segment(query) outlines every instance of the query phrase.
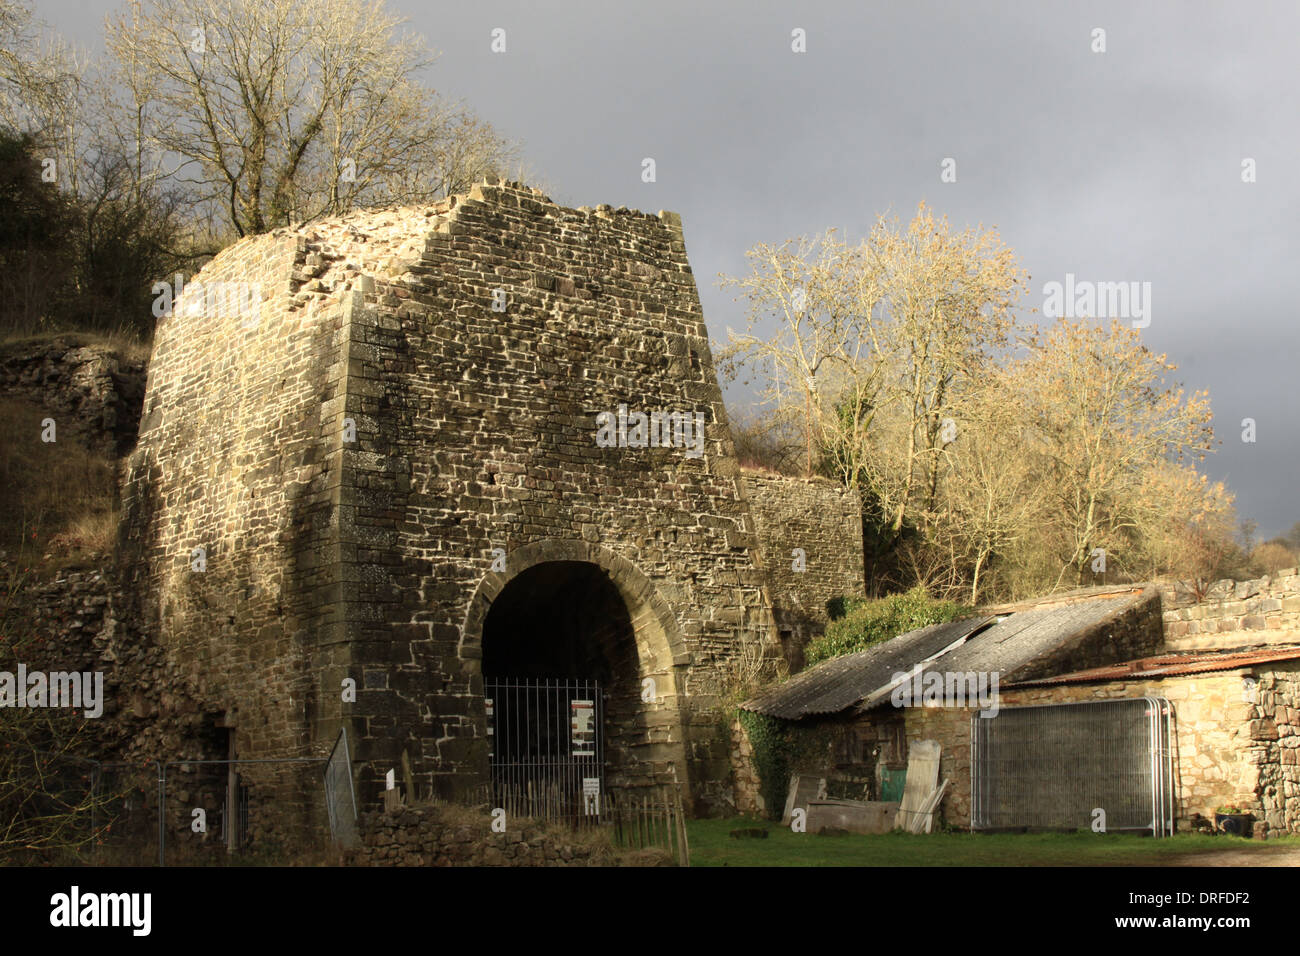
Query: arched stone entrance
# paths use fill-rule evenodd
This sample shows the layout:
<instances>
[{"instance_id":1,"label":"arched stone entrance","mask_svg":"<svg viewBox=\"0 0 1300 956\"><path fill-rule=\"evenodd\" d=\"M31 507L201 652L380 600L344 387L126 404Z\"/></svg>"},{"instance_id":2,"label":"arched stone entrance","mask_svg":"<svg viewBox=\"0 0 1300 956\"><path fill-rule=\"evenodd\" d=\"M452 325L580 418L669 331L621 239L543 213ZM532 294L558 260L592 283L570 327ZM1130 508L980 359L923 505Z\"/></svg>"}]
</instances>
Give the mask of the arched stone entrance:
<instances>
[{"instance_id":1,"label":"arched stone entrance","mask_svg":"<svg viewBox=\"0 0 1300 956\"><path fill-rule=\"evenodd\" d=\"M461 659L481 662L476 686L481 694L484 679L598 681L603 691L605 786L620 789L659 785L676 786L689 807L692 798L674 659L681 660L681 639L673 616L651 582L630 561L596 544L552 539L522 547L509 553L506 571L487 574L475 592L462 630Z\"/></svg>"}]
</instances>

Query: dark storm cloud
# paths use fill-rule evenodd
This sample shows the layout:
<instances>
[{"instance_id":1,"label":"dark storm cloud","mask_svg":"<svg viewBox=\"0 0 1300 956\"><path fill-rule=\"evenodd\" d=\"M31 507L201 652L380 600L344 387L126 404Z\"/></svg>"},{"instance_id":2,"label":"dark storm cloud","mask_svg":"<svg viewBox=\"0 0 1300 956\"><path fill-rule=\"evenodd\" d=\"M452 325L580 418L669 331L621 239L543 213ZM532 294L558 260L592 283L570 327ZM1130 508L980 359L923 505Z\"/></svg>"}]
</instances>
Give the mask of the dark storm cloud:
<instances>
[{"instance_id":1,"label":"dark storm cloud","mask_svg":"<svg viewBox=\"0 0 1300 956\"><path fill-rule=\"evenodd\" d=\"M1280 532L1300 516L1292 500L1300 426L1293 372L1300 346L1296 325L1300 138L1296 110L1300 9L1293 4L795 3L435 3L388 0L442 54L427 79L524 142L526 156L558 201L680 211L712 334L743 324L742 309L714 284L717 272L742 272L745 248L838 226L856 238L881 211L907 217L923 198L958 226L995 223L1033 277L1027 307L1041 306L1043 283L1064 278L1152 283L1152 317L1143 339L1177 363L1187 387L1210 389L1223 448L1206 465L1212 477L1229 479L1243 517L1255 517L1264 533ZM92 48L102 47L100 20L115 5L42 0L37 12L67 36ZM938 166L945 156L957 159L958 182L941 185ZM807 30L807 54L790 52L790 30ZM1242 444L1240 421L1257 419L1258 443ZM506 29L507 53L490 53L490 30ZM1258 183L1241 183L1242 158L1257 160ZM657 183L640 182L642 158L656 159ZM1090 33L1105 28L1107 52L1092 53Z\"/></svg>"}]
</instances>

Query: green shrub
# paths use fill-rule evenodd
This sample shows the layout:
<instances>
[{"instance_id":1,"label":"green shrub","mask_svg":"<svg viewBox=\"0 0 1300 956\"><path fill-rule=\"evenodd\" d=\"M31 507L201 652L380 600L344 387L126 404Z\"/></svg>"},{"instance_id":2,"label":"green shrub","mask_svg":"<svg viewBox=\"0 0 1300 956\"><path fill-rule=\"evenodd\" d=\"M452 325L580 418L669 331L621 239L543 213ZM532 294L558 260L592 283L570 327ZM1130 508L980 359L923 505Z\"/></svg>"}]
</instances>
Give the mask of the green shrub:
<instances>
[{"instance_id":1,"label":"green shrub","mask_svg":"<svg viewBox=\"0 0 1300 956\"><path fill-rule=\"evenodd\" d=\"M769 819L778 820L782 817L790 780L793 774L806 773L824 775L832 760L833 746L838 735L837 728L813 722L806 724L781 719L743 709L736 711L752 747L754 765L759 777L760 789Z\"/></svg>"},{"instance_id":2,"label":"green shrub","mask_svg":"<svg viewBox=\"0 0 1300 956\"><path fill-rule=\"evenodd\" d=\"M843 618L855 607L863 603L864 599L844 596L837 596L827 601L826 608L829 620L834 621Z\"/></svg>"},{"instance_id":3,"label":"green shrub","mask_svg":"<svg viewBox=\"0 0 1300 956\"><path fill-rule=\"evenodd\" d=\"M808 666L833 658L862 650L917 628L953 620L968 614L970 609L958 603L932 599L922 587L918 586L906 592L872 600L848 601L840 605L846 613L830 622L824 635L811 642L805 650L805 659Z\"/></svg>"},{"instance_id":4,"label":"green shrub","mask_svg":"<svg viewBox=\"0 0 1300 956\"><path fill-rule=\"evenodd\" d=\"M780 719L750 711L738 710L738 716L753 749L753 761L759 777L760 789L769 818L780 819L786 798L793 747L788 724Z\"/></svg>"}]
</instances>

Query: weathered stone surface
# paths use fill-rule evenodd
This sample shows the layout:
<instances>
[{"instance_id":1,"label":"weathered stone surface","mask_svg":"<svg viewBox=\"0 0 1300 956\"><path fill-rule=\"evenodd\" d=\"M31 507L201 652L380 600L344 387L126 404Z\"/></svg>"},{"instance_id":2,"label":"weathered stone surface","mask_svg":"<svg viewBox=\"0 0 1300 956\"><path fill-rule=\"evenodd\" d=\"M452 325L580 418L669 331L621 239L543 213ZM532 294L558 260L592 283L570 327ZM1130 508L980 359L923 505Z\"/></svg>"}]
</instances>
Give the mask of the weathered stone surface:
<instances>
[{"instance_id":1,"label":"weathered stone surface","mask_svg":"<svg viewBox=\"0 0 1300 956\"><path fill-rule=\"evenodd\" d=\"M17 341L0 345L0 396L18 397L35 404L55 420L60 438L74 439L95 450L114 456L125 453L135 442L145 387L145 362L128 358L103 344L86 345L81 337L72 334L45 341Z\"/></svg>"},{"instance_id":2,"label":"weathered stone surface","mask_svg":"<svg viewBox=\"0 0 1300 956\"><path fill-rule=\"evenodd\" d=\"M408 757L417 793L455 794L484 776L487 754L481 640L487 608L516 575L543 562L580 562L598 567L618 589L635 632L635 658L610 710L623 784L677 784L697 813L730 806L730 771L719 706L737 659L780 654L762 553L788 536L777 527L799 510L770 504L785 486L767 482L758 516L742 485L679 219L599 206L594 212L562 208L518 184L499 184L426 208L371 211L245 239L224 251L197 277L201 283L252 282L261 306L257 315L174 314L158 325L139 445L131 458L125 487L121 581L134 604L125 612L193 683L197 709L232 723L241 757L324 754L342 726L350 732L363 805L375 806L383 773ZM698 456L672 440L663 447L600 447L596 415L632 409L703 416ZM830 544L808 542L810 568L839 568L848 587L861 544L831 558L850 530ZM824 604L837 579L819 576L800 601ZM291 802L305 814L320 813L315 792ZM827 519L798 528L800 541L823 533ZM646 677L658 688L648 703L635 696ZM359 685L354 703L339 692L348 677ZM494 548L505 552L506 571L493 571ZM835 511L852 525L855 513L840 501ZM430 860L454 859L455 844ZM199 547L207 566L193 569Z\"/></svg>"},{"instance_id":3,"label":"weathered stone surface","mask_svg":"<svg viewBox=\"0 0 1300 956\"><path fill-rule=\"evenodd\" d=\"M805 645L824 631L828 619L827 603L834 598L864 596L865 590L863 563L861 504L855 493L827 480L792 478L754 470L743 470L741 481L756 522L764 568L770 583L774 613L783 650L791 671L803 669Z\"/></svg>"},{"instance_id":4,"label":"weathered stone surface","mask_svg":"<svg viewBox=\"0 0 1300 956\"><path fill-rule=\"evenodd\" d=\"M359 820L360 846L346 855L346 861L354 865L443 866L654 866L673 862L662 851L618 851L595 835L581 843L572 836L540 832L530 826L493 832L491 817L485 813L473 827L448 818L446 808L424 804L398 814L364 813ZM454 816L463 817L466 811L458 809ZM403 848L397 853L393 853L394 846Z\"/></svg>"},{"instance_id":5,"label":"weathered stone surface","mask_svg":"<svg viewBox=\"0 0 1300 956\"><path fill-rule=\"evenodd\" d=\"M1210 585L1203 594L1197 595L1180 582L1161 586L1167 642L1171 650L1194 650L1294 643L1300 629L1300 578L1295 569L1285 569L1273 575L1247 581L1220 580Z\"/></svg>"}]
</instances>

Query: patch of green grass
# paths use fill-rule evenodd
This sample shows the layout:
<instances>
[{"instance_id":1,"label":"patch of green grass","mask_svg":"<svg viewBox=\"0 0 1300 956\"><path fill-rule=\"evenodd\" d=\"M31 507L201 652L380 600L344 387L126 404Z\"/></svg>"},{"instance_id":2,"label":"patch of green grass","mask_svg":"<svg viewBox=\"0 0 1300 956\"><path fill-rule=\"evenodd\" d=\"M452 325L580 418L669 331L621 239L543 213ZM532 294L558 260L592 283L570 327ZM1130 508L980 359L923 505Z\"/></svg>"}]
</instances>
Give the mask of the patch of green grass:
<instances>
[{"instance_id":1,"label":"patch of green grass","mask_svg":"<svg viewBox=\"0 0 1300 956\"><path fill-rule=\"evenodd\" d=\"M825 836L809 833L795 833L787 826L744 818L687 821L692 866L1121 866L1160 865L1181 854L1232 851L1247 851L1258 855L1260 865L1269 865L1269 857L1280 851L1300 849L1300 837L1287 837L1265 842L1199 834L1181 834L1159 840L1134 834L1058 833L996 834L949 833ZM731 829L766 825L770 832L766 839L736 839L729 836Z\"/></svg>"}]
</instances>

